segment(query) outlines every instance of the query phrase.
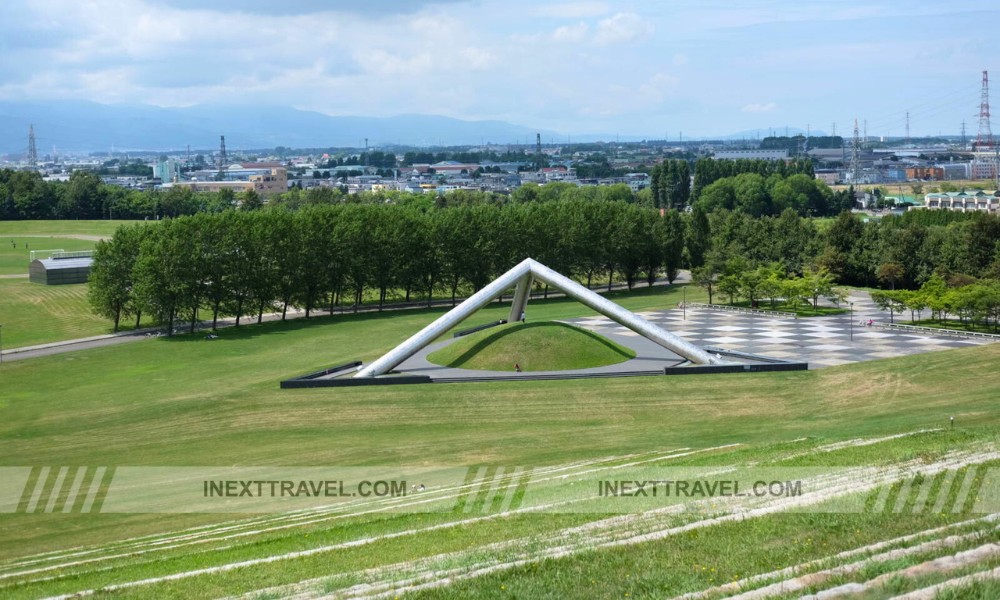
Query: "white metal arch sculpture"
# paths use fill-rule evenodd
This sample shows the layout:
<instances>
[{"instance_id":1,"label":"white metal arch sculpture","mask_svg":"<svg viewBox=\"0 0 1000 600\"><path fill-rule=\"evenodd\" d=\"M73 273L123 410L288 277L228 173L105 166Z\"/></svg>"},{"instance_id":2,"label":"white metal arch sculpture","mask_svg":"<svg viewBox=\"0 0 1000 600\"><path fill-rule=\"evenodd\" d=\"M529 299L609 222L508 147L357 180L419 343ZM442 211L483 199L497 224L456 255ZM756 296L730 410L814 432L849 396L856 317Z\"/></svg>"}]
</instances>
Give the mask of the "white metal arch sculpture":
<instances>
[{"instance_id":1,"label":"white metal arch sculpture","mask_svg":"<svg viewBox=\"0 0 1000 600\"><path fill-rule=\"evenodd\" d=\"M532 259L527 258L510 270L377 360L359 370L355 378L374 377L385 374L498 297L512 287L516 287L508 321L512 322L520 320L527 304L533 279L537 279L560 291L627 328L671 351L697 364L720 364L724 361L689 342L673 334Z\"/></svg>"}]
</instances>

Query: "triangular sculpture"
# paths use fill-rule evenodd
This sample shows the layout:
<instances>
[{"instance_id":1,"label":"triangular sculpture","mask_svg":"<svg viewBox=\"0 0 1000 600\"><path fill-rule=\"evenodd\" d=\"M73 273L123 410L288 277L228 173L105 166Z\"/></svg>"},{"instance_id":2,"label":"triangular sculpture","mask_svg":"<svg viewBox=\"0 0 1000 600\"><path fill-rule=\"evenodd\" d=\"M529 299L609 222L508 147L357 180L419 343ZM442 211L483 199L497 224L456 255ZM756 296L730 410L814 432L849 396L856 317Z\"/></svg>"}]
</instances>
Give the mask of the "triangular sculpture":
<instances>
[{"instance_id":1,"label":"triangular sculpture","mask_svg":"<svg viewBox=\"0 0 1000 600\"><path fill-rule=\"evenodd\" d=\"M527 258L507 272L377 360L359 370L355 378L371 378L387 373L498 297L512 287L517 286L508 319L509 323L520 320L527 304L533 279L537 279L560 291L625 327L690 361L697 364L722 364L724 361L689 342L673 334L532 259Z\"/></svg>"}]
</instances>

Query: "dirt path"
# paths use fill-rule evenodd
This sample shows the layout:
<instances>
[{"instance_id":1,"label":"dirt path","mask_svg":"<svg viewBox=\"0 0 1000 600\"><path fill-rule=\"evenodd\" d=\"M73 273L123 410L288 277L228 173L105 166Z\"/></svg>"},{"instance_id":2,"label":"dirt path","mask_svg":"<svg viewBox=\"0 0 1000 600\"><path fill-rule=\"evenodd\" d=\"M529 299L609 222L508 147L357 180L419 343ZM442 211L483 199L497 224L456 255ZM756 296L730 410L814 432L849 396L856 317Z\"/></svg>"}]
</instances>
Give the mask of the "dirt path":
<instances>
[{"instance_id":1,"label":"dirt path","mask_svg":"<svg viewBox=\"0 0 1000 600\"><path fill-rule=\"evenodd\" d=\"M9 237L22 238L60 238L75 239L89 241L99 241L110 238L110 236L102 236L83 234L16 234Z\"/></svg>"}]
</instances>

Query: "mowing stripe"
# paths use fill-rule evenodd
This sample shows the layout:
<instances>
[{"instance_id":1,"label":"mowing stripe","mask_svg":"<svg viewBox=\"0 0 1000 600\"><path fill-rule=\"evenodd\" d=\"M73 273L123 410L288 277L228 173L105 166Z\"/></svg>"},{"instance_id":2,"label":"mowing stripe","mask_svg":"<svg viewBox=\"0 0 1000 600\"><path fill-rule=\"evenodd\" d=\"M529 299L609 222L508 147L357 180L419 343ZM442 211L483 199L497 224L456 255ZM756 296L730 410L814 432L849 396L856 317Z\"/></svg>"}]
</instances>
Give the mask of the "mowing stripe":
<instances>
[{"instance_id":1,"label":"mowing stripe","mask_svg":"<svg viewBox=\"0 0 1000 600\"><path fill-rule=\"evenodd\" d=\"M900 596L896 596L894 600L934 600L940 592L952 589L959 588L979 582L993 580L1000 580L1000 566L991 570L973 574L949 580L939 584L911 592Z\"/></svg>"},{"instance_id":2,"label":"mowing stripe","mask_svg":"<svg viewBox=\"0 0 1000 600\"><path fill-rule=\"evenodd\" d=\"M798 574L811 568L835 561L851 558L872 552L877 552L895 545L907 543L919 539L968 526L995 522L1000 520L1000 514L994 514L984 517L965 521L923 531L875 543L839 553L833 556L814 560L789 567L757 575L700 591L677 596L674 600L701 600L708 597L740 591L750 585L765 582L781 577L785 578Z\"/></svg>"},{"instance_id":3,"label":"mowing stripe","mask_svg":"<svg viewBox=\"0 0 1000 600\"><path fill-rule=\"evenodd\" d=\"M250 527L256 527L266 523L280 522L292 519L302 519L329 513L330 507L317 507L317 508L292 511L275 516L271 515L225 522L185 529L176 532L135 537L99 547L80 547L29 555L9 562L2 568L15 568L52 560L59 560L107 551L115 551L125 547L140 548L146 545L156 545ZM682 450L690 450L690 448L679 448L675 450L628 454L591 459L535 469L535 474L543 474L559 472L605 463L645 456L669 457ZM342 507L362 506L385 501L384 500L361 500L345 503ZM353 516L351 513L343 516Z\"/></svg>"},{"instance_id":4,"label":"mowing stripe","mask_svg":"<svg viewBox=\"0 0 1000 600\"><path fill-rule=\"evenodd\" d=\"M913 546L893 550L869 557L864 560L802 575L730 597L730 600L759 600L801 591L808 588L821 585L832 578L855 574L874 564L887 562L930 551L953 547L981 536L982 532L976 531L971 533L929 541ZM832 597L849 589L853 592L861 591L860 584L852 582L822 592L823 598ZM987 544L993 550L1000 550L996 544ZM994 527L993 532L1000 530ZM888 575L899 573L895 572Z\"/></svg>"},{"instance_id":5,"label":"mowing stripe","mask_svg":"<svg viewBox=\"0 0 1000 600\"><path fill-rule=\"evenodd\" d=\"M4 579L62 569L69 567L144 554L151 552L178 548L194 544L225 540L254 535L332 520L381 512L393 507L388 507L347 514L338 513L310 520L280 525L254 530L235 533L215 538L188 540L170 546L168 541L161 542L160 547L125 551L118 554L108 555L14 572L0 574L0 579ZM327 547L323 551L369 543L387 538L380 536L352 541ZM451 494L413 502L409 505L414 505L456 498L459 494ZM678 454L661 455L652 460L662 460L717 449L709 448ZM533 512L574 501L567 501L561 503L532 507ZM479 520L479 518L463 521L456 521L444 525L451 526ZM636 463L629 463L625 465L613 465L600 470L621 468ZM399 535L407 535L428 529L402 531ZM556 479L556 477L535 479L535 483ZM513 511L509 513L497 513L496 517L523 511ZM562 467L551 469L555 471L563 471ZM213 532L207 532L203 535L208 535ZM567 475L559 475L560 479ZM68 573L63 576L72 575Z\"/></svg>"},{"instance_id":6,"label":"mowing stripe","mask_svg":"<svg viewBox=\"0 0 1000 600\"><path fill-rule=\"evenodd\" d=\"M509 513L497 513L492 515L457 521L384 535L354 540L346 542L278 555L253 559L211 567L103 587L99 591L109 591L193 577L201 575L218 573L285 560L300 558L344 548L366 545L374 542L439 529L455 527L482 520L498 518L521 511L513 511ZM53 570L64 566L57 565L26 571L1 575L0 578L4 578ZM97 590L91 589L71 594L53 597L62 599L93 595ZM718 448L708 448L659 458L655 460L673 457L687 456L696 453L713 450ZM77 564L104 559L88 559ZM547 508L543 506L530 509L535 511ZM134 553L117 555L117 557L126 557ZM619 468L624 465L616 465L608 468Z\"/></svg>"},{"instance_id":7,"label":"mowing stripe","mask_svg":"<svg viewBox=\"0 0 1000 600\"><path fill-rule=\"evenodd\" d=\"M638 515L619 516L564 530L557 535L541 539L529 538L491 544L472 550L442 555L355 573L355 577L374 578L379 582L360 584L336 593L336 597L378 598L439 587L461 580L538 562L551 558L559 558L594 549L615 547L652 541L693 530L733 521L771 514L789 509L825 501L843 495L867 491L875 486L888 484L910 475L886 472L881 480L858 480L859 471L854 475L849 474L838 478L830 489L803 497L787 500L778 500L751 510L740 511L681 525L667 523L649 532L622 532L622 525L668 514L678 508L672 507ZM929 466L921 461L911 461L907 466L925 473L943 469L960 468L973 462L1000 459L1000 453L954 456ZM283 597L302 589L296 584L257 591L267 596L276 595ZM471 555L482 555L479 561L460 568L432 569L433 564L445 565L468 561ZM386 577L403 572L414 572L424 566L424 573L403 581L385 581ZM502 562L495 557L520 549L521 556ZM328 593L324 587L311 594L302 592L302 597L323 597ZM539 544L548 544L549 548L538 550ZM253 598L255 593L243 597Z\"/></svg>"},{"instance_id":8,"label":"mowing stripe","mask_svg":"<svg viewBox=\"0 0 1000 600\"><path fill-rule=\"evenodd\" d=\"M924 429L874 438L861 438L833 443L819 446L809 451L787 456L781 459L783 461L810 455L817 452L822 452L827 453L843 449L868 446L907 437L929 433L933 433L943 431L943 428L933 428L929 429Z\"/></svg>"},{"instance_id":9,"label":"mowing stripe","mask_svg":"<svg viewBox=\"0 0 1000 600\"><path fill-rule=\"evenodd\" d=\"M949 556L940 557L929 561L900 570L884 574L863 583L850 583L831 588L821 593L803 596L801 600L823 600L847 596L851 596L876 589L898 578L911 579L918 576L925 575L929 571L940 573L946 573L977 564L991 559L1000 556L1000 544L990 543Z\"/></svg>"}]
</instances>

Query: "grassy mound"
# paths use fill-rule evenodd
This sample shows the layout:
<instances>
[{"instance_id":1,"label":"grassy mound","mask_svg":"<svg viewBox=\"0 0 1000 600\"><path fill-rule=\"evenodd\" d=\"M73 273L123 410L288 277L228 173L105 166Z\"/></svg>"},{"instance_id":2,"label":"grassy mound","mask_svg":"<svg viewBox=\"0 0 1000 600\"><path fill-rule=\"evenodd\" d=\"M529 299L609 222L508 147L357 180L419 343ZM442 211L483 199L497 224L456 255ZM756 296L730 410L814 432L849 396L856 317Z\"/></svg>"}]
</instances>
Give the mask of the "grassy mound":
<instances>
[{"instance_id":1,"label":"grassy mound","mask_svg":"<svg viewBox=\"0 0 1000 600\"><path fill-rule=\"evenodd\" d=\"M555 322L518 323L485 330L465 337L429 355L428 360L433 363L445 366L481 370L512 371L516 363L524 371L545 371L589 368L619 363L635 357L635 352L594 333L567 324Z\"/></svg>"}]
</instances>

